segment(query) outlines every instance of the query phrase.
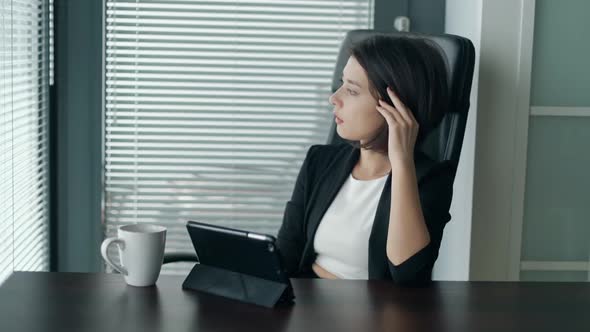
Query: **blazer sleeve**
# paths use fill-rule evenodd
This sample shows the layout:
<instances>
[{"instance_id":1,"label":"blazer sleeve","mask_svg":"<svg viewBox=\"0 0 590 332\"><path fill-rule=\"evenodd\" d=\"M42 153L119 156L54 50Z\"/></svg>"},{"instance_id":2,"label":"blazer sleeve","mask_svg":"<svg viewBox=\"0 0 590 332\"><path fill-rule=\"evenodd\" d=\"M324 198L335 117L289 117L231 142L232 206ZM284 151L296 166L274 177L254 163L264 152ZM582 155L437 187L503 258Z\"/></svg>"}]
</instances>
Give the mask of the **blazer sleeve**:
<instances>
[{"instance_id":1,"label":"blazer sleeve","mask_svg":"<svg viewBox=\"0 0 590 332\"><path fill-rule=\"evenodd\" d=\"M397 266L388 260L390 273L394 282L405 284L423 284L431 281L432 269L437 258L445 225L451 218L449 211L452 199L453 185L456 168L455 164L449 161L446 161L436 166L420 181L419 188L419 195L424 218L430 237L430 243L405 261Z\"/></svg>"},{"instance_id":2,"label":"blazer sleeve","mask_svg":"<svg viewBox=\"0 0 590 332\"><path fill-rule=\"evenodd\" d=\"M309 172L314 153L317 149L316 145L309 148L296 180L291 198L286 204L282 224L279 230L277 238L277 244L282 261L288 275L291 277L295 276L298 271L300 262L302 257L306 239L304 224L304 213L306 206L306 193L310 184L310 177Z\"/></svg>"}]
</instances>

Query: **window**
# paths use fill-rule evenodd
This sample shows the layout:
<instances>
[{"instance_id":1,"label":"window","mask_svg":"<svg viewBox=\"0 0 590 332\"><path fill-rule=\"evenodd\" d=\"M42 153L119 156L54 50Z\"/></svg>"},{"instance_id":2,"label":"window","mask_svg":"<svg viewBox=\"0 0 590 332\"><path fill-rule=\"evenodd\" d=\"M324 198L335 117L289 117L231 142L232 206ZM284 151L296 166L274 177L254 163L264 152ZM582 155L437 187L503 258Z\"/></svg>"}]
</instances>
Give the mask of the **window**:
<instances>
[{"instance_id":1,"label":"window","mask_svg":"<svg viewBox=\"0 0 590 332\"><path fill-rule=\"evenodd\" d=\"M48 159L49 19L49 2L45 0L0 0L0 284L15 270L49 270Z\"/></svg>"},{"instance_id":2,"label":"window","mask_svg":"<svg viewBox=\"0 0 590 332\"><path fill-rule=\"evenodd\" d=\"M193 251L184 227L188 219L274 234L278 230L299 169L308 147L326 141L332 118L328 101L332 76L341 41L348 30L372 27L373 1L369 0L207 1L123 1L107 0L106 5L106 70L105 187L104 196L106 235L113 236L118 225L129 223L158 223L168 227L167 251ZM166 267L165 272L183 271L181 267Z\"/></svg>"}]
</instances>

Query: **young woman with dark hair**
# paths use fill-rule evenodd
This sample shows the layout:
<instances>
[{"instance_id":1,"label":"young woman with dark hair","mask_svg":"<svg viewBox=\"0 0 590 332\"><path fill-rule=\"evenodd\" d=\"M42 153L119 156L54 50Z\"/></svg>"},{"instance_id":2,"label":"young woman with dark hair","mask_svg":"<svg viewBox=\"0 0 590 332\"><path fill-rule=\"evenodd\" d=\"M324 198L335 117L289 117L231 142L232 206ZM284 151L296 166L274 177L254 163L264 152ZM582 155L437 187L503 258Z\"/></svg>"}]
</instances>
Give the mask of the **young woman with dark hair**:
<instances>
[{"instance_id":1,"label":"young woman with dark hair","mask_svg":"<svg viewBox=\"0 0 590 332\"><path fill-rule=\"evenodd\" d=\"M445 224L450 220L449 210L456 167L452 162L435 163L417 148L443 117L448 107L448 92L446 62L434 45L422 38L394 38L380 35L366 39L354 46L342 74L342 86L330 97L339 136L351 143L338 145L315 145L310 148L299 173L292 196L286 207L283 222L277 238L282 259L290 276L355 279L384 279L402 283L418 283L430 281L433 266L437 257Z\"/></svg>"}]
</instances>

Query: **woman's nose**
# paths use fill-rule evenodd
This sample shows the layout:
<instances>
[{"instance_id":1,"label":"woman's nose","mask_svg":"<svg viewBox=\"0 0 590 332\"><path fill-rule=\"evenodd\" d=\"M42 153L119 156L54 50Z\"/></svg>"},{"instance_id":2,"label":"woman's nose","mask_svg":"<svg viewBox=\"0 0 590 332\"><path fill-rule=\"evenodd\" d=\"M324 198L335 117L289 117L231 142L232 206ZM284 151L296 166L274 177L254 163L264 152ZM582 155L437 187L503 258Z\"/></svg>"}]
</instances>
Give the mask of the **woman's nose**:
<instances>
[{"instance_id":1,"label":"woman's nose","mask_svg":"<svg viewBox=\"0 0 590 332\"><path fill-rule=\"evenodd\" d=\"M329 98L329 100L330 104L334 105L338 102L337 97L338 90L332 94Z\"/></svg>"}]
</instances>

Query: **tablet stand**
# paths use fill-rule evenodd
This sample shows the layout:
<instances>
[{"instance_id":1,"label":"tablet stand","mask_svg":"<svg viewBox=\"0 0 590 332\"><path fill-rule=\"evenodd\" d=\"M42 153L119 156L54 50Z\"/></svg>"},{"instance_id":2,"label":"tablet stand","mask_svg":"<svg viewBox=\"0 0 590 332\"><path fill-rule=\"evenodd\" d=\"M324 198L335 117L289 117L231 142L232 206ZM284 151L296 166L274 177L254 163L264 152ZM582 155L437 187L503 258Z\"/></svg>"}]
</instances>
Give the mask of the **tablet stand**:
<instances>
[{"instance_id":1,"label":"tablet stand","mask_svg":"<svg viewBox=\"0 0 590 332\"><path fill-rule=\"evenodd\" d=\"M191 271L183 283L182 288L200 291L244 302L272 308L279 304L286 303L292 303L293 296L291 288L289 284L267 279L201 264L196 264Z\"/></svg>"}]
</instances>

